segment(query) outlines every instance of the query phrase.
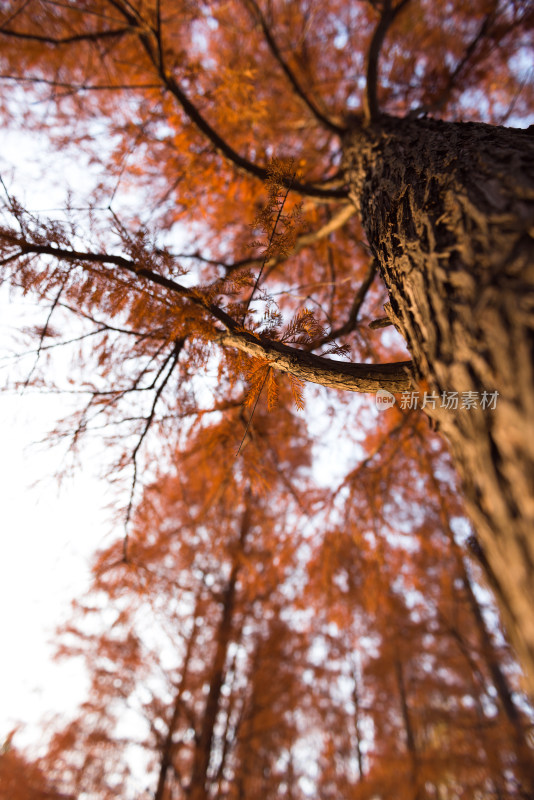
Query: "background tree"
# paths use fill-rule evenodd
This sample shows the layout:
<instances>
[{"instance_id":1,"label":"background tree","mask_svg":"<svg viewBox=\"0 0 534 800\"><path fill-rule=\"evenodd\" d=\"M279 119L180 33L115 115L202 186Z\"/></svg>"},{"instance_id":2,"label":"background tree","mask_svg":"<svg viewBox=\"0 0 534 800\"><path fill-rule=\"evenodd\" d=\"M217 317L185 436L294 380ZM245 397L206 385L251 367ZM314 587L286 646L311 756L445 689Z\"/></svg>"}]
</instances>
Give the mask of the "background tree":
<instances>
[{"instance_id":1,"label":"background tree","mask_svg":"<svg viewBox=\"0 0 534 800\"><path fill-rule=\"evenodd\" d=\"M468 507L497 580L506 621L529 675L534 673L532 513L533 472L532 387L527 366L532 354L532 199L534 195L534 147L530 132L456 121L466 116L501 122L526 109L529 96L521 70L531 41L532 11L524 0L481 0L468 8L460 1L449 7L406 0L361 3L348 9L343 3L272 5L263 10L256 1L187 5L114 0L58 5L36 2L7 4L2 25L4 86L21 85L48 110L25 116L30 125L46 128L59 147L73 144L104 167L83 237L80 222L37 221L7 194L8 219L2 235L4 264L25 289L36 288L55 307L62 302L108 326L111 316L129 317L130 335L140 335L146 352L148 328L160 331L147 349L162 358L161 387L166 384L186 340L189 365L206 362L208 342L242 350L267 367L327 386L358 391L423 389L432 397L481 398L482 407L458 409L444 401L433 415L451 442L467 493ZM415 360L382 365L378 336L362 332L358 317L378 266L389 294L388 317L401 333ZM118 183L132 191L134 178L137 192L150 194L149 210L126 221L116 216ZM248 209L262 205L262 185L270 177L270 201L254 222L268 237L261 255L250 253ZM351 364L323 360L312 352L347 336ZM290 214L279 213L290 189L307 200L299 237ZM260 286L270 305L262 324L250 303ZM3 110L22 118L18 91L7 93ZM313 319L291 295L301 285L313 308ZM191 244L178 256L167 248L179 232ZM283 329L281 316L300 307L300 325ZM357 211L372 254L371 267L354 217ZM499 408L487 414L486 397L498 391ZM488 108L472 108L475 93L483 92ZM235 369L235 354L221 355L223 362ZM96 202L109 211L95 221ZM179 280L191 264L193 280ZM390 45L378 68L386 37ZM439 110L442 121L425 118ZM348 299L345 280L354 287Z\"/></svg>"},{"instance_id":2,"label":"background tree","mask_svg":"<svg viewBox=\"0 0 534 800\"><path fill-rule=\"evenodd\" d=\"M345 768L357 761L360 778L355 796L445 797L455 796L460 787L465 796L516 793L532 794L531 722L523 714L521 699L512 689L515 681L509 657L497 630L490 633L484 618L488 611L476 597L468 568L449 528L459 510L449 482L450 468L435 439L433 470L426 473L416 441L424 430L412 419L413 428L405 422L374 456L372 467L352 477L351 491L343 500L341 519L333 529L328 530L311 563L311 593L321 592L325 599L319 606L327 658L351 688L351 701L339 698L346 724L325 726L333 740L332 753L344 752L339 740L350 743ZM376 491L392 469L417 474L427 483L425 511L400 497L396 485ZM331 796L353 796L339 784L331 789ZM434 473L442 475L439 485Z\"/></svg>"},{"instance_id":3,"label":"background tree","mask_svg":"<svg viewBox=\"0 0 534 800\"><path fill-rule=\"evenodd\" d=\"M455 798L532 797L531 711L517 690L514 662L497 628L486 630L483 610L472 589L468 570L447 525L457 509L447 481L449 466L435 439L434 457L440 468L425 472L419 451L411 446L426 429L426 421L412 414L385 443L375 454L372 467L335 508L323 498L323 524L313 532L312 519L299 514L297 496L285 473L303 481L309 473L307 440L285 442L290 456L271 488L254 495L246 478L228 475L219 434L226 424L220 419L188 441L191 450L179 454L184 473L162 476L146 492L132 522L128 564L122 558L123 542L119 538L96 557L89 596L74 606L74 619L61 632L60 655L85 658L91 680L89 696L70 723L56 721L47 751L40 756L39 769L64 793L94 797L215 798L304 798L314 791L320 798L359 797ZM379 496L374 487L394 469L411 468L429 482L427 511L398 497L394 483ZM276 425L243 452L243 467L276 444ZM216 441L212 473L201 472L205 435ZM283 420L285 411L258 410L255 425ZM356 493L369 491L378 498L372 512ZM226 479L225 491L214 500L211 489ZM435 471L444 476L436 487Z\"/></svg>"},{"instance_id":4,"label":"background tree","mask_svg":"<svg viewBox=\"0 0 534 800\"><path fill-rule=\"evenodd\" d=\"M55 732L45 759L47 774L67 791L98 797L136 797L147 787L154 798L182 797L186 798L280 796L279 783L284 780L286 756L298 740L302 723L295 715L307 688L300 677L307 663L308 633L285 620L291 618L291 583L295 578L302 539L287 523L296 502L289 491L278 488L275 514L266 497L252 496L248 478L232 477L224 460L224 439L213 445L214 466L210 472L201 471L206 433L216 442L224 422L190 440L192 452L181 454L188 471L182 476L161 476L146 494L134 520L127 564L123 561L121 539L99 554L94 566L94 582L88 598L75 606L75 620L62 631L61 655L85 657L91 679L90 695L76 719ZM297 474L309 458L305 439L288 456L285 471ZM224 492L214 499L213 490L225 481ZM252 446L244 463L254 458Z\"/></svg>"},{"instance_id":5,"label":"background tree","mask_svg":"<svg viewBox=\"0 0 534 800\"><path fill-rule=\"evenodd\" d=\"M15 800L67 800L73 800L73 796L63 794L55 790L42 770L11 745L8 737L2 746L0 753L0 797Z\"/></svg>"}]
</instances>

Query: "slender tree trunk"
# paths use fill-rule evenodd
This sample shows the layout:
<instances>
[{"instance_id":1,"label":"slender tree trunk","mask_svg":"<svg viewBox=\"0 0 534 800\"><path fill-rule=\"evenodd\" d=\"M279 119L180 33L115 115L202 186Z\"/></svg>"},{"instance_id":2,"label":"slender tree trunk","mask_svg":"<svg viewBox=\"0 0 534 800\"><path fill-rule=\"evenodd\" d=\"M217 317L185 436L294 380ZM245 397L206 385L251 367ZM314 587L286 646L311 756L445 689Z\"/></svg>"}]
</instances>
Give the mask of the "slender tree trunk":
<instances>
[{"instance_id":1,"label":"slender tree trunk","mask_svg":"<svg viewBox=\"0 0 534 800\"><path fill-rule=\"evenodd\" d=\"M416 742L407 700L406 690L402 666L400 661L397 658L394 663L397 686L405 732L406 746L410 760L411 768L411 779L413 791L413 800L419 800L420 795L419 784L419 766Z\"/></svg>"},{"instance_id":2,"label":"slender tree trunk","mask_svg":"<svg viewBox=\"0 0 534 800\"><path fill-rule=\"evenodd\" d=\"M451 123L432 120L402 120L386 117L366 128L354 128L346 140L346 165L353 201L360 210L366 233L389 293L388 315L405 339L416 366L421 402L424 392L436 396L435 409L426 408L449 441L464 485L467 506L497 582L505 624L527 674L528 688L534 698L534 170L534 137L531 130L506 129L473 123ZM477 408L461 408L470 391L477 402ZM481 407L494 392L498 392L495 408ZM455 409L454 392L460 401Z\"/></svg>"},{"instance_id":3,"label":"slender tree trunk","mask_svg":"<svg viewBox=\"0 0 534 800\"><path fill-rule=\"evenodd\" d=\"M208 795L206 786L208 770L211 758L211 753L222 688L224 683L225 665L232 628L237 578L237 568L234 568L224 593L222 615L217 634L217 642L212 674L198 741L195 750L191 781L188 794L189 800L206 800Z\"/></svg>"},{"instance_id":4,"label":"slender tree trunk","mask_svg":"<svg viewBox=\"0 0 534 800\"><path fill-rule=\"evenodd\" d=\"M525 797L534 798L534 752L529 743L525 723L519 707L516 703L507 678L501 667L498 653L491 634L487 627L482 611L476 596L466 563L465 554L457 542L449 523L449 519L445 502L441 495L439 483L434 474L432 465L429 459L429 477L435 494L439 499L438 511L443 529L447 536L456 565L458 575L461 580L478 635L481 655L489 672L503 710L512 728L515 742L519 773L522 781ZM472 660L470 653L466 653L474 676L477 670L476 664ZM466 646L459 631L456 631L461 649ZM484 676L480 672L482 685L486 684Z\"/></svg>"},{"instance_id":5,"label":"slender tree trunk","mask_svg":"<svg viewBox=\"0 0 534 800\"><path fill-rule=\"evenodd\" d=\"M230 575L223 594L222 603L222 613L217 632L217 639L209 689L194 755L191 780L188 793L189 800L204 800L208 797L207 782L216 723L220 705L221 693L224 683L226 662L233 629L234 616L238 577L241 564L240 557L250 525L250 499L248 496L242 518L238 550L235 556Z\"/></svg>"},{"instance_id":6,"label":"slender tree trunk","mask_svg":"<svg viewBox=\"0 0 534 800\"><path fill-rule=\"evenodd\" d=\"M226 679L228 682L228 675L232 674L232 679L229 686L230 693L224 710L226 715L225 728L222 738L222 749L219 766L213 782L217 787L217 792L216 796L217 800L222 800L227 791L224 787L225 769L228 759L228 755L235 742L235 724L233 720L236 703L240 694L235 689L237 649L240 643L241 639L236 636L234 638L235 649L232 660L226 673ZM242 626L241 629L239 633L242 633Z\"/></svg>"},{"instance_id":7,"label":"slender tree trunk","mask_svg":"<svg viewBox=\"0 0 534 800\"><path fill-rule=\"evenodd\" d=\"M182 713L183 693L188 679L189 667L198 630L196 624L196 620L199 604L199 600L197 597L193 619L193 627L188 639L179 682L177 689L171 718L168 725L167 734L162 746L160 765L156 790L154 794L154 800L164 800L167 775L172 765L173 751L173 739Z\"/></svg>"},{"instance_id":8,"label":"slender tree trunk","mask_svg":"<svg viewBox=\"0 0 534 800\"><path fill-rule=\"evenodd\" d=\"M360 676L359 663L354 663L352 674L353 683L352 698L354 706L354 724L356 743L356 756L358 765L359 781L363 781L365 776L363 765L362 739L361 732L360 695L359 690Z\"/></svg>"},{"instance_id":9,"label":"slender tree trunk","mask_svg":"<svg viewBox=\"0 0 534 800\"><path fill-rule=\"evenodd\" d=\"M475 595L461 555L458 551L456 554L462 569L461 577L467 597L478 631L482 655L490 672L499 700L514 733L516 757L518 761L517 768L522 784L522 790L524 797L534 800L534 754L529 746L519 710L514 701L513 695L505 675L502 670L489 632L487 628L479 605Z\"/></svg>"}]
</instances>

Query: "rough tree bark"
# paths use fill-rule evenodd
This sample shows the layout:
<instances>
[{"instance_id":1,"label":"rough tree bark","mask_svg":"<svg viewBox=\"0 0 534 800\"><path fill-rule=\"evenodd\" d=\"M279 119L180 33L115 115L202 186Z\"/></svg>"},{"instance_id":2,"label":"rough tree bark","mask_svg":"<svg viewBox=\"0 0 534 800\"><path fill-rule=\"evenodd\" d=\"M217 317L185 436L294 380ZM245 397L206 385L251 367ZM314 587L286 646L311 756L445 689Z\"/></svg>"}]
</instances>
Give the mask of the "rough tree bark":
<instances>
[{"instance_id":1,"label":"rough tree bark","mask_svg":"<svg viewBox=\"0 0 534 800\"><path fill-rule=\"evenodd\" d=\"M428 410L449 441L464 486L467 507L490 566L499 583L499 595L506 626L526 672L529 691L534 698L534 198L534 137L532 129L520 130L477 124L381 117L367 126L354 126L345 142L346 166L353 201L359 210L369 242L390 296L390 317L405 339L414 360L421 385L429 394L476 392L499 392L495 410L442 408L437 401L435 410Z\"/></svg>"}]
</instances>

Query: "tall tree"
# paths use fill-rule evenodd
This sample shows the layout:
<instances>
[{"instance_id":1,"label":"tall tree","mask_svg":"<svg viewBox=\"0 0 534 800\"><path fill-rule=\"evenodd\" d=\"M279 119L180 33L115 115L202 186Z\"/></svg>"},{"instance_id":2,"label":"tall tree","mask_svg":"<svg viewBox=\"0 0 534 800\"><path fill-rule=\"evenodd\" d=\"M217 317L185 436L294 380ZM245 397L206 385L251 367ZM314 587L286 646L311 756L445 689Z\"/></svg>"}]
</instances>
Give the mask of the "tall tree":
<instances>
[{"instance_id":1,"label":"tall tree","mask_svg":"<svg viewBox=\"0 0 534 800\"><path fill-rule=\"evenodd\" d=\"M198 800L214 797L255 796L254 787L261 786L261 796L279 798L279 779L285 777L282 763L300 735L297 713L306 689L299 677L307 665L308 633L284 621L280 614L290 614L291 603L283 598L294 575L301 538L287 523L296 502L289 491L277 493L276 515L265 498L253 494L247 477L229 476L222 441L211 450L217 458L211 473L199 470L206 432L200 430L190 453L182 455L188 469L184 474L163 476L147 491L133 521L128 563L123 563L121 539L102 551L95 560L93 585L85 601L75 604L75 619L62 630L60 656L84 656L90 677L89 697L71 723L57 726L41 765L56 783L75 795L83 791L96 798L137 797L146 786L155 800L175 797ZM288 457L286 471L299 472L298 458ZM304 464L308 457L304 439L296 449ZM214 497L213 487L225 481L224 490ZM218 430L210 430L213 443ZM251 447L244 462L252 456Z\"/></svg>"},{"instance_id":2,"label":"tall tree","mask_svg":"<svg viewBox=\"0 0 534 800\"><path fill-rule=\"evenodd\" d=\"M459 786L465 796L533 796L533 757L529 742L531 720L515 689L512 664L497 631L489 631L461 552L450 532L451 521L460 519L450 483L450 469L439 447L434 447L435 470L414 469L422 454L416 440L427 433L416 424L409 436L406 423L374 456L372 469L355 472L338 513L337 527L328 530L311 563L312 599L317 591L324 593L323 603L311 600L320 621L318 625L328 655L323 659L332 675L323 682L330 687L330 702L323 713L333 752L344 765L336 785L326 771L320 796L454 797ZM417 474L426 482L427 501L424 512L406 501L395 484L378 492L391 469ZM341 783L352 775L352 793ZM336 711L347 721L331 723ZM345 691L335 691L336 676ZM366 493L375 500L365 503Z\"/></svg>"},{"instance_id":3,"label":"tall tree","mask_svg":"<svg viewBox=\"0 0 534 800\"><path fill-rule=\"evenodd\" d=\"M0 751L0 797L4 800L74 800L74 796L61 793L54 788L41 768L22 755L18 750L11 745L8 737Z\"/></svg>"},{"instance_id":4,"label":"tall tree","mask_svg":"<svg viewBox=\"0 0 534 800\"><path fill-rule=\"evenodd\" d=\"M213 345L219 345L220 412L240 374L249 378L253 397L266 387L274 403L276 369L290 375L299 404L298 379L358 392L417 390L425 394L426 407L451 443L481 545L495 580L506 623L534 689L534 560L531 531L533 521L532 252L534 146L530 130L505 129L495 124L527 113L532 90L524 70L532 39L533 12L526 0L414 1L261 3L254 0L189 4L152 0L85 0L81 3L34 0L3 4L1 21L3 110L11 122L46 132L58 148L74 147L102 169L86 215L68 203L67 219L44 220L29 212L6 190L1 263L14 285L37 292L51 312L37 332L39 358L65 307L89 325L76 338L88 336L107 387L99 379L85 382L92 399L79 418L77 434L87 429L95 412L121 412L125 396L151 390L153 403L137 415L138 443L132 450L136 486L141 446L167 402L166 417L207 411L193 394L195 376L212 363ZM406 361L398 343L368 327L384 300L388 291L387 318L401 333L414 361ZM330 347L350 354L351 363L325 357ZM260 238L250 251L250 223ZM127 197L137 208L127 214Z\"/></svg>"},{"instance_id":5,"label":"tall tree","mask_svg":"<svg viewBox=\"0 0 534 800\"><path fill-rule=\"evenodd\" d=\"M158 800L170 798L303 799L313 793L321 798L358 797L454 798L459 795L475 798L532 798L532 751L527 740L533 714L515 691L510 655L486 629L476 597L455 587L470 578L448 526L459 510L452 496L447 460L433 438L434 470L419 469L429 499L425 511L399 494L394 482L377 492L392 468L416 472L416 463L430 456L418 447L418 436L426 434L427 422L410 414L374 454L372 468L354 473L332 509L331 497L318 497L328 523L307 531L290 476L304 478L309 450L307 439L285 441L286 461L269 489L254 493L246 476L256 448L264 455L278 445L275 425L261 438L256 434L264 422L283 422L285 411L258 408L254 438L243 454L243 474L228 475L221 419L193 436L178 462L186 468L177 474L160 475L146 491L133 519L127 564L122 557L123 543L119 538L96 557L90 594L74 606L74 620L62 630L60 654L85 657L90 678L90 694L71 723L59 723L38 766L64 793L102 798L151 796ZM214 443L212 473L201 470L206 436ZM367 492L376 498L374 508L361 501Z\"/></svg>"}]
</instances>

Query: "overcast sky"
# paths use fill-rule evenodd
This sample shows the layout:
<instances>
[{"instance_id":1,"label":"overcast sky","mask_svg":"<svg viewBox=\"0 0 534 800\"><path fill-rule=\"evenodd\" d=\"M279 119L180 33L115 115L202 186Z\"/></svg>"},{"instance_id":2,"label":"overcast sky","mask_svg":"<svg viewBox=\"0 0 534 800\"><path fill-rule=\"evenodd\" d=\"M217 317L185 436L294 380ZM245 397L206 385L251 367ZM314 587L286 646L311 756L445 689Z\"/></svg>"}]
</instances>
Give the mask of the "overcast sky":
<instances>
[{"instance_id":1,"label":"overcast sky","mask_svg":"<svg viewBox=\"0 0 534 800\"><path fill-rule=\"evenodd\" d=\"M58 419L68 413L68 399L57 395L0 392L0 641L3 655L0 661L0 744L18 720L28 727L14 742L22 744L39 738L34 723L45 713L64 711L85 698L85 675L79 664L65 662L59 665L51 662L52 640L56 626L67 618L71 599L80 596L87 585L89 557L99 546L108 541L112 531L107 507L111 496L104 481L97 480L98 464L88 451L75 478L65 481L60 489L54 476L61 464L61 452L50 449L49 445L31 446L45 438ZM0 173L8 189L32 209L44 209L62 205L69 184L80 184L80 169L66 162L54 170L48 160L49 175L36 168L35 159L43 153L45 142L19 132L11 133L1 130L0 135ZM18 333L23 326L34 321L30 303L15 303L4 290L0 292L0 388L13 373L13 363L9 356L20 344ZM24 369L31 369L32 358L24 362ZM63 182L63 190L53 188Z\"/></svg>"},{"instance_id":2,"label":"overcast sky","mask_svg":"<svg viewBox=\"0 0 534 800\"><path fill-rule=\"evenodd\" d=\"M58 457L47 449L32 447L32 443L43 437L55 421L59 402L57 397L0 395L1 443L0 473L1 529L0 587L0 638L3 656L0 663L0 742L18 720L32 724L45 712L62 711L83 698L85 684L82 669L75 663L57 665L50 662L52 650L50 644L56 625L68 616L70 600L81 594L88 581L88 562L90 554L106 539L111 527L102 506L109 501L105 486L91 475L92 463L73 479L66 481L61 490L52 475L58 465ZM35 738L35 728L19 739Z\"/></svg>"}]
</instances>

